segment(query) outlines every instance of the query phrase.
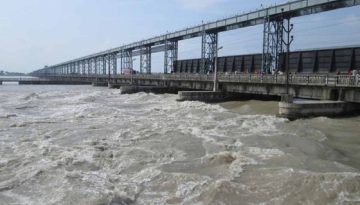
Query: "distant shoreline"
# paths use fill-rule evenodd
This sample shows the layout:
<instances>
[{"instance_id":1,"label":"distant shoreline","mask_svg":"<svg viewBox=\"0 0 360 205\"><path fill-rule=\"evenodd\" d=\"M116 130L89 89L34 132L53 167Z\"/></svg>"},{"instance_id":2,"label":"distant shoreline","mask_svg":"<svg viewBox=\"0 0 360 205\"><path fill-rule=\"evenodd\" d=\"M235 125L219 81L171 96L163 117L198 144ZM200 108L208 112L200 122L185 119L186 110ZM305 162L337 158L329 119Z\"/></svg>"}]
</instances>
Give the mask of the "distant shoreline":
<instances>
[{"instance_id":1,"label":"distant shoreline","mask_svg":"<svg viewBox=\"0 0 360 205\"><path fill-rule=\"evenodd\" d=\"M0 76L28 76L28 74L22 73L14 72L0 71Z\"/></svg>"}]
</instances>

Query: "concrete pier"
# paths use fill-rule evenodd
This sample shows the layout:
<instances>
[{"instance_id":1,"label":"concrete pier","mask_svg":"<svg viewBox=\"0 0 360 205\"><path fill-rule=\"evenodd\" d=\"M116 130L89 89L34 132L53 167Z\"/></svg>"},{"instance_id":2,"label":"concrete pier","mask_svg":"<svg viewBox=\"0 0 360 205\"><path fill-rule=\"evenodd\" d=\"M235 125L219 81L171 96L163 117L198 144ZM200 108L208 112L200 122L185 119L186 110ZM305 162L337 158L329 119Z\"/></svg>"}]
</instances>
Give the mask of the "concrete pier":
<instances>
[{"instance_id":1,"label":"concrete pier","mask_svg":"<svg viewBox=\"0 0 360 205\"><path fill-rule=\"evenodd\" d=\"M168 93L177 93L179 89L177 88L172 87L154 86L145 86L127 85L121 85L120 89L120 93L123 94L131 94L140 92L151 93L161 94Z\"/></svg>"},{"instance_id":2,"label":"concrete pier","mask_svg":"<svg viewBox=\"0 0 360 205\"><path fill-rule=\"evenodd\" d=\"M360 104L355 103L351 103L340 101L318 100L306 100L296 99L292 102L279 102L279 116L288 118L291 120L295 120L295 119L312 117L323 116L334 117L346 115L352 115L356 113L359 113L360 109Z\"/></svg>"},{"instance_id":3,"label":"concrete pier","mask_svg":"<svg viewBox=\"0 0 360 205\"><path fill-rule=\"evenodd\" d=\"M108 83L108 88L113 89L118 89L123 85L118 84L110 83Z\"/></svg>"},{"instance_id":4,"label":"concrete pier","mask_svg":"<svg viewBox=\"0 0 360 205\"><path fill-rule=\"evenodd\" d=\"M192 101L211 102L220 102L225 100L229 97L226 93L222 92L204 91L182 91L178 92L178 97L177 101Z\"/></svg>"},{"instance_id":5,"label":"concrete pier","mask_svg":"<svg viewBox=\"0 0 360 205\"><path fill-rule=\"evenodd\" d=\"M107 87L108 85L108 83L106 82L92 82L92 84L91 82L92 86L97 87Z\"/></svg>"},{"instance_id":6,"label":"concrete pier","mask_svg":"<svg viewBox=\"0 0 360 205\"><path fill-rule=\"evenodd\" d=\"M0 81L0 85L4 84L2 83L4 82Z\"/></svg>"}]
</instances>

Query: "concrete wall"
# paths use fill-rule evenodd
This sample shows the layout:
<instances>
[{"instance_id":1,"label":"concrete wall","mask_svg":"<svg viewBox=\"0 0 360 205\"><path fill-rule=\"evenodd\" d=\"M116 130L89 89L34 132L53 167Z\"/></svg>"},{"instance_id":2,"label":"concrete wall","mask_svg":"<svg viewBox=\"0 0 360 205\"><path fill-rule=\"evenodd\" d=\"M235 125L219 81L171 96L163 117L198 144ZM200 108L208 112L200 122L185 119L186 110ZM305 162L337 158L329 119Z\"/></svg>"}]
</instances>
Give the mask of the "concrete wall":
<instances>
[{"instance_id":1,"label":"concrete wall","mask_svg":"<svg viewBox=\"0 0 360 205\"><path fill-rule=\"evenodd\" d=\"M290 72L295 73L334 73L338 71L347 75L350 69L357 69L360 65L360 47L354 47L352 48L339 48L315 50L299 51L291 52L289 66ZM262 61L262 54L254 54L252 55L222 56L218 58L218 72L223 72L251 73L260 72ZM199 67L201 64L201 59L189 59L187 60L181 60L175 61L174 72L177 73L199 73ZM280 64L281 70L285 70L285 60L284 55L280 55Z\"/></svg>"},{"instance_id":2,"label":"concrete wall","mask_svg":"<svg viewBox=\"0 0 360 205\"><path fill-rule=\"evenodd\" d=\"M292 103L279 102L279 115L287 118L294 119L305 117L322 116L332 116L347 115L351 114L358 113L360 109L359 104L350 103L339 101L301 101Z\"/></svg>"},{"instance_id":3,"label":"concrete wall","mask_svg":"<svg viewBox=\"0 0 360 205\"><path fill-rule=\"evenodd\" d=\"M109 83L116 85L122 85L153 86L164 87L188 90L205 90L209 91L213 90L213 83L211 78L199 79L200 80L187 79L189 80L177 79L157 78L151 79L152 77L142 79L140 78L129 78L129 76L122 76L110 80L106 77L85 77L55 78L50 80L49 84L88 84L92 82L98 83L106 85ZM299 84L291 85L289 91L294 97L324 100L340 100L350 102L356 102L360 103L360 87L356 87L344 86L340 87L335 84L323 85L319 84L311 85L305 84ZM224 92L235 93L257 94L261 95L278 96L287 92L284 84L280 83L263 83L248 81L241 82L221 81L219 84L219 90Z\"/></svg>"}]
</instances>

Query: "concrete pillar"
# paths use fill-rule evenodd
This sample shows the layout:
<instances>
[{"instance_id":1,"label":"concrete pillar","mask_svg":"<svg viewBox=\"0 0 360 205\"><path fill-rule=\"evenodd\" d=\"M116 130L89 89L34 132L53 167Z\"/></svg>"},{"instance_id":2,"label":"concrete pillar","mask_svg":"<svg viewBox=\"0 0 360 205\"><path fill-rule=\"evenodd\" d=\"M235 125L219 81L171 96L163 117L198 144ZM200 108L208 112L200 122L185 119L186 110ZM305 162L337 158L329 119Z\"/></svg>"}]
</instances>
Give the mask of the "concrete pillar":
<instances>
[{"instance_id":1,"label":"concrete pillar","mask_svg":"<svg viewBox=\"0 0 360 205\"><path fill-rule=\"evenodd\" d=\"M334 116L349 115L359 113L360 109L357 103L351 103L340 101L333 101L325 100L327 101L315 100L303 100L301 101L295 101L291 103L279 102L279 116L288 118L291 120L302 118L314 117L319 116L330 116L328 117Z\"/></svg>"},{"instance_id":2,"label":"concrete pillar","mask_svg":"<svg viewBox=\"0 0 360 205\"><path fill-rule=\"evenodd\" d=\"M178 93L178 97L177 101L192 101L211 102L218 102L225 101L230 97L232 97L227 93L222 92L204 91L181 91L179 92Z\"/></svg>"},{"instance_id":3,"label":"concrete pillar","mask_svg":"<svg viewBox=\"0 0 360 205\"><path fill-rule=\"evenodd\" d=\"M295 100L294 99L293 100L294 96L290 94L282 94L281 97L281 102L287 103L291 103Z\"/></svg>"}]
</instances>

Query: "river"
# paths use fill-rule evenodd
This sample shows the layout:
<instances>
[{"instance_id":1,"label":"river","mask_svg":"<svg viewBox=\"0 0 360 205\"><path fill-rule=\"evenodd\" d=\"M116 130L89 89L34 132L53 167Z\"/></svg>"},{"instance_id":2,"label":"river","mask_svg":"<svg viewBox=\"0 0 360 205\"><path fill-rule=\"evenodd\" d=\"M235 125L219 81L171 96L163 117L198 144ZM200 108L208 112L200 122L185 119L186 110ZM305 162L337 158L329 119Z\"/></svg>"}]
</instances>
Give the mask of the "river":
<instances>
[{"instance_id":1,"label":"river","mask_svg":"<svg viewBox=\"0 0 360 205\"><path fill-rule=\"evenodd\" d=\"M22 86L9 84L0 86L0 205L15 204L45 205L50 204L102 205L161 204L207 205L270 204L360 204L360 117L334 119L322 117L292 121L276 117L277 109L277 102L246 101L242 102L229 102L218 104L207 104L199 102L176 102L177 95L168 94L160 95L140 93L128 95L120 95L120 90L85 86Z\"/></svg>"}]
</instances>

